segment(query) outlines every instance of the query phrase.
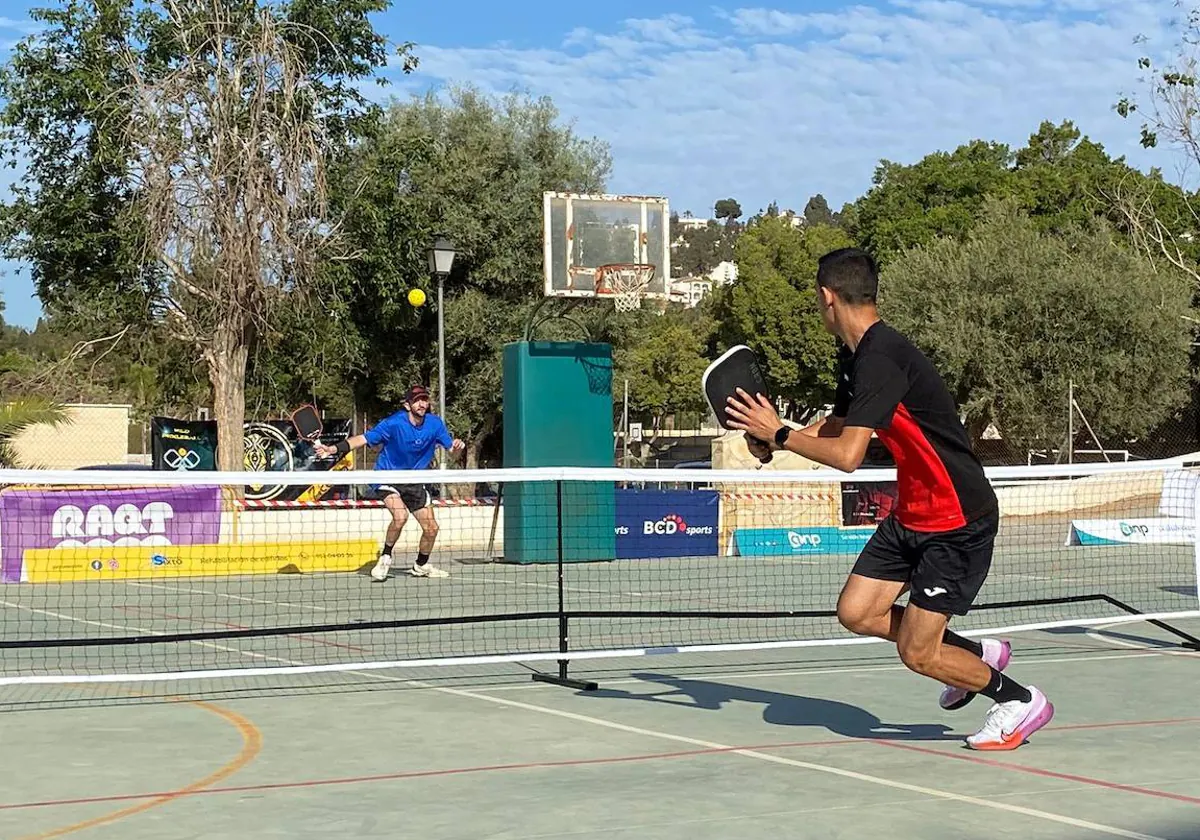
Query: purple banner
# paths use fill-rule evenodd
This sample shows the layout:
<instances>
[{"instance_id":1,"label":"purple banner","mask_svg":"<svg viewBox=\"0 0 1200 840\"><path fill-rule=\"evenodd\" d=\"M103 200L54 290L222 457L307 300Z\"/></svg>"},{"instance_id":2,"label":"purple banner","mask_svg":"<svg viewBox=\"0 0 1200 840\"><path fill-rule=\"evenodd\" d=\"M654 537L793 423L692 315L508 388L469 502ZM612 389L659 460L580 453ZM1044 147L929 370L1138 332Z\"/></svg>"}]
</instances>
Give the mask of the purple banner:
<instances>
[{"instance_id":1,"label":"purple banner","mask_svg":"<svg viewBox=\"0 0 1200 840\"><path fill-rule=\"evenodd\" d=\"M26 549L80 546L135 546L209 544L219 541L221 520L221 489L216 486L166 486L148 488L101 490L11 490L0 493L0 582L20 582L23 556Z\"/></svg>"}]
</instances>

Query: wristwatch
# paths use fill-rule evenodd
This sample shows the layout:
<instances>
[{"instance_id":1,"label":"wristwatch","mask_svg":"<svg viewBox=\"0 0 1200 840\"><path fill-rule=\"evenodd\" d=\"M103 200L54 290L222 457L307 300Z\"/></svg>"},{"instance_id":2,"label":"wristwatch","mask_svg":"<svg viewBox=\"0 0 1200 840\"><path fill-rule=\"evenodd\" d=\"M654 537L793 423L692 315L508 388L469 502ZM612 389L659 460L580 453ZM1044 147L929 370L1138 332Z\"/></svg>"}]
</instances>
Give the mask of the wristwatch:
<instances>
[{"instance_id":1,"label":"wristwatch","mask_svg":"<svg viewBox=\"0 0 1200 840\"><path fill-rule=\"evenodd\" d=\"M774 442L781 448L785 446L788 438L792 430L789 426L783 424L776 432L774 436Z\"/></svg>"}]
</instances>

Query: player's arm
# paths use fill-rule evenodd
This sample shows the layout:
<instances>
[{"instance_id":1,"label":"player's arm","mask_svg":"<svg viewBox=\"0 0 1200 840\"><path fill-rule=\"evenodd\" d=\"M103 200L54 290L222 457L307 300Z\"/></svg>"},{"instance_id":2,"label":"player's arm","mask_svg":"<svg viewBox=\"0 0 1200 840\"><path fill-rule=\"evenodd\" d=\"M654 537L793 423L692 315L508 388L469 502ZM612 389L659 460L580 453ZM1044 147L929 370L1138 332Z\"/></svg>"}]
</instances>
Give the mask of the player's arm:
<instances>
[{"instance_id":1,"label":"player's arm","mask_svg":"<svg viewBox=\"0 0 1200 840\"><path fill-rule=\"evenodd\" d=\"M350 452L364 446L379 446L389 438L390 429L386 420L369 429L365 434L352 436L333 445L316 444L315 450L320 458L335 456L340 459Z\"/></svg>"},{"instance_id":2,"label":"player's arm","mask_svg":"<svg viewBox=\"0 0 1200 840\"><path fill-rule=\"evenodd\" d=\"M444 421L441 421L440 427L436 439L436 443L449 452L454 454L462 450L465 446L464 442L460 439L452 437Z\"/></svg>"},{"instance_id":3,"label":"player's arm","mask_svg":"<svg viewBox=\"0 0 1200 840\"><path fill-rule=\"evenodd\" d=\"M765 396L753 397L739 390L742 401L731 401L729 411L733 428L744 429L748 435L768 442L766 446L747 442L751 452L762 461L770 451L786 450L826 466L846 472L852 472L862 464L874 428L854 427L841 427L841 421L820 424L820 428L809 427L803 430L789 429L782 443L777 442L776 433L784 425Z\"/></svg>"},{"instance_id":4,"label":"player's arm","mask_svg":"<svg viewBox=\"0 0 1200 840\"><path fill-rule=\"evenodd\" d=\"M830 415L816 422L798 430L795 432L811 437L835 437L841 434L844 423L844 416Z\"/></svg>"},{"instance_id":5,"label":"player's arm","mask_svg":"<svg viewBox=\"0 0 1200 840\"><path fill-rule=\"evenodd\" d=\"M874 358L856 368L855 394L843 414L837 411L842 406L835 406L835 417L821 424L815 435L791 430L781 442L776 440L776 433L783 424L765 396L754 397L740 391L741 400L731 400L729 412L735 428L742 428L750 435L768 442L771 450L785 449L832 468L851 473L861 466L875 428L886 428L907 387L905 375L887 358Z\"/></svg>"}]
</instances>

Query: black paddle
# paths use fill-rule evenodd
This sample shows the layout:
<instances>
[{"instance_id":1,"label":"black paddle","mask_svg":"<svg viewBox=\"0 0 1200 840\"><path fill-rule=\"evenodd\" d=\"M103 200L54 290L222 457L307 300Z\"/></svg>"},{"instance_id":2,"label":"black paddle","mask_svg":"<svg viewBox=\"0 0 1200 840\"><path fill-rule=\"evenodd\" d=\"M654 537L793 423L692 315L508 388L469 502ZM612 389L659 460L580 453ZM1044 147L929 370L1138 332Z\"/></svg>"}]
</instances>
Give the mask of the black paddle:
<instances>
[{"instance_id":1,"label":"black paddle","mask_svg":"<svg viewBox=\"0 0 1200 840\"><path fill-rule=\"evenodd\" d=\"M765 381L755 355L751 349L743 344L731 348L710 364L702 376L702 390L721 427L727 430L731 428L731 419L727 410L729 397L738 397L736 389L740 388L751 395L767 393ZM749 435L749 439L765 447L767 443ZM763 463L769 463L774 455L769 452Z\"/></svg>"}]
</instances>

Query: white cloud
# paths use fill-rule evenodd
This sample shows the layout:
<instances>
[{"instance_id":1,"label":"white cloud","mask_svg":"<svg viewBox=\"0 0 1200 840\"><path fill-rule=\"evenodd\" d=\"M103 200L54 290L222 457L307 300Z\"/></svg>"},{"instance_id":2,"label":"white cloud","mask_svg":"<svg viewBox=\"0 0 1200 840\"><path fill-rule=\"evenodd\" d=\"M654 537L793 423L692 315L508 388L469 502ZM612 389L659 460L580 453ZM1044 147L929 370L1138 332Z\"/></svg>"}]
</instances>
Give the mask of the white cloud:
<instances>
[{"instance_id":1,"label":"white cloud","mask_svg":"<svg viewBox=\"0 0 1200 840\"><path fill-rule=\"evenodd\" d=\"M613 191L666 193L676 208L703 214L716 199L732 194L749 213L775 200L799 210L811 194L822 191L835 207L867 190L875 166L881 158L906 161L980 137L1020 145L1042 120L1073 119L1085 133L1140 165L1174 166L1161 151L1153 157L1136 146L1137 125L1118 119L1110 107L1121 94L1137 88L1136 58L1147 48L1132 42L1140 33L1165 46L1177 39L1169 24L1176 10L1171 0L893 0L885 5L848 5L840 10L798 14L770 8L719 9L709 24L681 15L624 21L607 29L566 29L559 49L421 47L421 70L399 83L405 88L468 81L497 94L517 89L550 96L581 133L609 140L614 156Z\"/></svg>"}]
</instances>

